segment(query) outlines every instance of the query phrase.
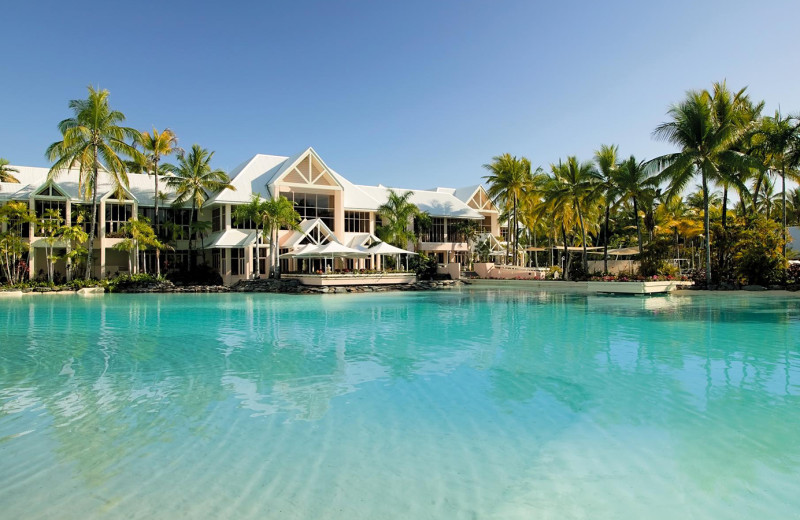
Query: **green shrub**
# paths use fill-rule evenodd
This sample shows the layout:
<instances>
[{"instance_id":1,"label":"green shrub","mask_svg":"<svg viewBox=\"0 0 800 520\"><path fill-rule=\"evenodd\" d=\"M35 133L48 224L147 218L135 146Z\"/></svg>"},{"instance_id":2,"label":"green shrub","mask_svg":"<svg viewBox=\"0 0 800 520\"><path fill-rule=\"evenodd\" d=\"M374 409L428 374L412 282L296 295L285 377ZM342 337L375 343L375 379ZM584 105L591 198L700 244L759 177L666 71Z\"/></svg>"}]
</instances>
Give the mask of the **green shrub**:
<instances>
[{"instance_id":1,"label":"green shrub","mask_svg":"<svg viewBox=\"0 0 800 520\"><path fill-rule=\"evenodd\" d=\"M733 248L736 252L733 256L734 270L743 284L767 285L781 283L786 279L786 262L782 254L783 240L780 226L775 222L759 216L748 223Z\"/></svg>"},{"instance_id":2,"label":"green shrub","mask_svg":"<svg viewBox=\"0 0 800 520\"><path fill-rule=\"evenodd\" d=\"M644 246L640 259L639 275L643 277L648 277L673 274L670 265L667 261L672 253L672 242L670 238L664 237L658 237Z\"/></svg>"}]
</instances>

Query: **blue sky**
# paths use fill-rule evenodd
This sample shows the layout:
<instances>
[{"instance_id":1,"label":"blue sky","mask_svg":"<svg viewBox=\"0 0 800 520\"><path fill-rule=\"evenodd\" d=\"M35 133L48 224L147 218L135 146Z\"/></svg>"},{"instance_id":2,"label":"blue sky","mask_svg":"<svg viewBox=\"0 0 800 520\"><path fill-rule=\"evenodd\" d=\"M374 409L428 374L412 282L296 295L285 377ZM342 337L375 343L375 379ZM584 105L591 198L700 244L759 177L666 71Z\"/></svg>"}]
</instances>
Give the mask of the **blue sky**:
<instances>
[{"instance_id":1,"label":"blue sky","mask_svg":"<svg viewBox=\"0 0 800 520\"><path fill-rule=\"evenodd\" d=\"M530 157L534 165L546 166L570 154L588 160L601 144L619 144L621 154L643 159L673 151L669 144L652 140L651 131L664 120L669 105L682 99L686 90L707 88L725 78L732 89L747 86L753 98L766 100L766 111L800 112L800 71L795 27L800 8L797 1L692 1L651 2L610 0L605 2L464 1L420 2L124 2L6 2L0 9L3 31L0 113L0 155L19 165L48 166L43 150L58 138L57 122L70 116L68 100L85 97L87 84L109 89L111 105L125 114L129 125L139 129L172 127L185 149L196 143L215 151L215 166L229 170L256 153L290 155L312 145L329 165L356 183L418 188L476 184L485 173L481 165L504 152Z\"/></svg>"}]
</instances>

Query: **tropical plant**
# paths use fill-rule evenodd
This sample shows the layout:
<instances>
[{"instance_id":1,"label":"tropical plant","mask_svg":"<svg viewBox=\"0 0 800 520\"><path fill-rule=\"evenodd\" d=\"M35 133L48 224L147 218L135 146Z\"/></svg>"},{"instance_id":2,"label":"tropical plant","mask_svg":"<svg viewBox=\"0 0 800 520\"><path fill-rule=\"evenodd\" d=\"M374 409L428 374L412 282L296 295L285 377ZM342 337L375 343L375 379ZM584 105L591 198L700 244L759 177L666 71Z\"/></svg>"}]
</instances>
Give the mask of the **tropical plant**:
<instances>
[{"instance_id":1,"label":"tropical plant","mask_svg":"<svg viewBox=\"0 0 800 520\"><path fill-rule=\"evenodd\" d=\"M735 251L734 260L736 272L742 283L764 285L776 284L784 280L786 274L787 262L782 252L785 245L779 225L771 220L757 216L754 220L742 226L741 236L731 250Z\"/></svg>"},{"instance_id":2,"label":"tropical plant","mask_svg":"<svg viewBox=\"0 0 800 520\"><path fill-rule=\"evenodd\" d=\"M17 183L20 181L11 173L20 173L17 169L9 166L9 161L5 159L0 157L0 182L10 182Z\"/></svg>"},{"instance_id":3,"label":"tropical plant","mask_svg":"<svg viewBox=\"0 0 800 520\"><path fill-rule=\"evenodd\" d=\"M498 207L503 206L510 214L509 228L512 250L513 264L518 264L519 221L518 210L519 202L531 189L532 177L530 160L524 157L518 158L507 153L502 155L493 157L491 163L482 165L491 173L483 177L489 184L488 195Z\"/></svg>"},{"instance_id":4,"label":"tropical plant","mask_svg":"<svg viewBox=\"0 0 800 520\"><path fill-rule=\"evenodd\" d=\"M160 228L159 215L159 204L160 200L159 183L159 162L163 158L180 151L177 145L177 138L172 130L166 129L159 133L154 126L152 133L146 132L139 133L135 142L144 150L145 166L146 171L154 177L154 213L153 228L158 232ZM160 277L160 260L159 249L156 249L156 274Z\"/></svg>"},{"instance_id":5,"label":"tropical plant","mask_svg":"<svg viewBox=\"0 0 800 520\"><path fill-rule=\"evenodd\" d=\"M782 237L784 242L782 253L785 258L786 255L787 219L786 179L787 175L797 181L798 177L797 170L793 168L791 156L800 139L800 122L795 118L782 116L780 112L776 111L774 117L764 117L757 132L755 138L757 145L761 147L767 171L774 171L781 179L782 183L781 187Z\"/></svg>"},{"instance_id":6,"label":"tropical plant","mask_svg":"<svg viewBox=\"0 0 800 520\"><path fill-rule=\"evenodd\" d=\"M670 107L668 113L672 120L658 126L653 133L656 138L665 140L679 147L681 151L659 157L652 161L662 170L657 181L669 181L668 196L681 193L693 177L699 173L701 180L703 199L705 244L706 282L711 284L711 248L708 198L710 183L720 179L720 169L724 168L730 171L742 171L753 167L753 162L750 157L733 149L734 145L744 136L745 131L734 118L712 119L712 96L706 91L689 91L684 101Z\"/></svg>"},{"instance_id":7,"label":"tropical plant","mask_svg":"<svg viewBox=\"0 0 800 520\"><path fill-rule=\"evenodd\" d=\"M597 189L597 185L603 180L591 162L579 162L575 156L569 156L565 162L551 165L551 169L555 178L559 183L563 198L567 199L575 209L580 227L583 252L582 265L584 274L588 272L587 252L586 225L584 217L585 210L600 193Z\"/></svg>"},{"instance_id":8,"label":"tropical plant","mask_svg":"<svg viewBox=\"0 0 800 520\"><path fill-rule=\"evenodd\" d=\"M401 194L389 188L387 201L378 207L378 214L381 218L381 225L377 227L376 232L380 239L390 244L404 249L408 247L408 243L416 241L416 236L411 226L413 219L419 215L420 211L416 205L410 201L414 191L407 191Z\"/></svg>"},{"instance_id":9,"label":"tropical plant","mask_svg":"<svg viewBox=\"0 0 800 520\"><path fill-rule=\"evenodd\" d=\"M252 195L251 201L247 204L237 206L234 212L234 217L236 221L240 223L250 221L254 224L256 233L255 256L255 263L254 270L256 279L260 276L259 237L264 229L264 221L267 216L266 212L269 207L268 201L262 199L258 193ZM263 239L268 239L265 233Z\"/></svg>"},{"instance_id":10,"label":"tropical plant","mask_svg":"<svg viewBox=\"0 0 800 520\"><path fill-rule=\"evenodd\" d=\"M173 174L165 178L166 185L175 191L174 207L180 207L191 201L190 223L194 221L196 212L200 209L208 198L208 193L220 191L224 189L236 190L230 183L228 176L222 169L212 169L210 162L214 154L194 143L188 155L182 152L178 155L178 164L174 166L168 166ZM192 236L190 234L189 241L190 260L188 268L191 272L195 260Z\"/></svg>"},{"instance_id":11,"label":"tropical plant","mask_svg":"<svg viewBox=\"0 0 800 520\"><path fill-rule=\"evenodd\" d=\"M54 253L55 245L60 238L61 232L64 226L65 219L60 210L52 208L46 210L41 219L37 220L36 224L37 230L37 235L42 236L45 243L45 250L47 262L47 269L48 281L54 282L54 263L60 258Z\"/></svg>"},{"instance_id":12,"label":"tropical plant","mask_svg":"<svg viewBox=\"0 0 800 520\"><path fill-rule=\"evenodd\" d=\"M149 249L153 249L157 250L169 247L160 242L157 237L153 228L150 226L149 221L146 217L135 218L131 217L120 229L123 236L123 240L111 247L128 253L128 267L129 273L134 274L133 258L138 256L139 251Z\"/></svg>"},{"instance_id":13,"label":"tropical plant","mask_svg":"<svg viewBox=\"0 0 800 520\"><path fill-rule=\"evenodd\" d=\"M84 100L71 100L68 107L73 111L73 117L61 121L58 126L63 140L51 144L46 151L46 157L54 163L48 174L48 179L55 179L66 170L79 168L79 188L85 199L91 198L92 203L91 224L85 277L90 279L92 272L93 245L96 232L97 196L98 176L101 169L108 174L117 192L128 186L126 165L120 155L125 155L136 158L140 155L133 146L127 143L124 139L135 139L139 132L131 128L119 126L126 118L122 113L111 109L108 103L109 92L105 90L96 90L89 85L89 97Z\"/></svg>"},{"instance_id":14,"label":"tropical plant","mask_svg":"<svg viewBox=\"0 0 800 520\"><path fill-rule=\"evenodd\" d=\"M75 224L69 226L63 225L59 232L61 239L65 242L66 248L64 256L66 263L66 278L68 282L72 282L74 264L75 260L86 257L87 251L83 245L88 239L88 233L83 229L80 218Z\"/></svg>"},{"instance_id":15,"label":"tropical plant","mask_svg":"<svg viewBox=\"0 0 800 520\"><path fill-rule=\"evenodd\" d=\"M5 225L6 230L0 233L0 264L4 276L9 284L18 284L28 273L27 265L24 261L24 256L30 248L29 242L22 237L23 226L36 223L36 214L31 211L26 203L19 201L12 201L0 207L0 229Z\"/></svg>"},{"instance_id":16,"label":"tropical plant","mask_svg":"<svg viewBox=\"0 0 800 520\"><path fill-rule=\"evenodd\" d=\"M617 159L618 147L615 145L601 145L601 148L595 152L595 160L597 164L597 170L601 180L598 183L598 188L601 192L604 202L603 250L604 273L608 273L608 232L611 206L615 201L617 192L614 177L618 169Z\"/></svg>"},{"instance_id":17,"label":"tropical plant","mask_svg":"<svg viewBox=\"0 0 800 520\"><path fill-rule=\"evenodd\" d=\"M619 166L613 177L613 181L615 186L614 190L617 197L617 204L621 204L631 200L633 208L633 216L636 225L639 254L643 255L643 242L641 228L641 220L639 216L639 202L645 198L654 198L657 182L655 177L651 175L652 169L647 161L637 161L634 156L630 156L627 160L623 161Z\"/></svg>"},{"instance_id":18,"label":"tropical plant","mask_svg":"<svg viewBox=\"0 0 800 520\"><path fill-rule=\"evenodd\" d=\"M299 230L300 215L294 208L294 204L282 195L276 199L270 199L265 201L265 206L261 221L264 228L264 232L269 235L270 247L270 272L269 276L272 278L280 278L280 265L278 257L279 250L278 245L278 231L282 229Z\"/></svg>"}]
</instances>

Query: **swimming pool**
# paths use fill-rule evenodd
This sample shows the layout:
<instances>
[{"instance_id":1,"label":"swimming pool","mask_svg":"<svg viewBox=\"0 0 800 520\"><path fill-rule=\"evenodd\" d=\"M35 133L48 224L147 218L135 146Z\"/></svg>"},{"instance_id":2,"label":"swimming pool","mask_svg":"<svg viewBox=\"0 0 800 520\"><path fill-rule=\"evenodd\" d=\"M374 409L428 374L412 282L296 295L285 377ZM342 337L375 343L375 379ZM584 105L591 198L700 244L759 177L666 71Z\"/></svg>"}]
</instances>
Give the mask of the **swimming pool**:
<instances>
[{"instance_id":1,"label":"swimming pool","mask_svg":"<svg viewBox=\"0 0 800 520\"><path fill-rule=\"evenodd\" d=\"M793 518L800 509L800 299L714 295L623 297L466 287L452 292L301 296L252 294L176 295L39 296L0 301L0 509L2 518L527 518Z\"/></svg>"}]
</instances>

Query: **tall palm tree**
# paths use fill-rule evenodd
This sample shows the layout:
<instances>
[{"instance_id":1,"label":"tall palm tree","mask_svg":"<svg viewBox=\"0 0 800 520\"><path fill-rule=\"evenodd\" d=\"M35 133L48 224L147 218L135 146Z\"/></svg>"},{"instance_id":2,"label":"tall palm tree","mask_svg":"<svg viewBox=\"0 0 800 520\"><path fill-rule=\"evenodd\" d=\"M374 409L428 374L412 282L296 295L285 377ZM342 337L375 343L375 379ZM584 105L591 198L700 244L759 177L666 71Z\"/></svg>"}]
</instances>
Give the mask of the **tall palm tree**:
<instances>
[{"instance_id":1,"label":"tall palm tree","mask_svg":"<svg viewBox=\"0 0 800 520\"><path fill-rule=\"evenodd\" d=\"M90 278L92 271L93 248L97 219L97 187L99 170L103 169L110 177L116 189L121 192L122 187L128 187L128 180L126 166L120 155L126 155L135 158L140 155L134 147L124 140L134 140L139 133L132 128L119 126L126 118L122 113L111 109L108 102L109 91L105 90L96 90L90 85L88 99L70 100L69 107L75 115L60 122L58 128L62 135L62 140L51 144L45 152L47 159L54 162L48 174L48 179L54 179L67 170L79 167L80 177L79 184L85 199L91 193L92 209L87 261L86 262L86 279Z\"/></svg>"},{"instance_id":2,"label":"tall palm tree","mask_svg":"<svg viewBox=\"0 0 800 520\"><path fill-rule=\"evenodd\" d=\"M774 117L764 117L757 132L756 139L762 148L768 170L776 172L781 178L782 228L783 245L782 254L786 258L787 219L786 202L786 179L787 175L794 179L798 179L797 172L792 166L791 156L800 136L800 122L795 118L782 116L780 112L776 111Z\"/></svg>"},{"instance_id":3,"label":"tall palm tree","mask_svg":"<svg viewBox=\"0 0 800 520\"><path fill-rule=\"evenodd\" d=\"M270 246L270 277L280 278L280 270L278 242L278 231L282 229L299 230L300 215L294 208L294 204L282 195L276 199L272 199L265 201L264 211L261 215L261 220L264 227L264 232L269 234Z\"/></svg>"},{"instance_id":4,"label":"tall palm tree","mask_svg":"<svg viewBox=\"0 0 800 520\"><path fill-rule=\"evenodd\" d=\"M713 121L712 115L711 95L706 91L689 91L684 101L670 107L668 113L672 120L658 126L652 134L658 139L665 140L679 147L681 151L656 158L652 161L662 169L658 180L668 180L670 184L667 193L668 197L676 194L680 194L695 175L700 174L703 194L706 276L706 282L711 285L711 259L709 209L708 202L709 184L719 179L721 166L733 171L742 171L753 166L750 158L732 148L744 135L744 130L731 119Z\"/></svg>"},{"instance_id":5,"label":"tall palm tree","mask_svg":"<svg viewBox=\"0 0 800 520\"><path fill-rule=\"evenodd\" d=\"M560 183L563 194L569 199L577 214L580 227L583 252L582 264L584 273L588 272L588 265L586 243L586 224L584 216L586 207L600 194L597 187L603 179L590 161L579 162L575 156L568 156L566 162L551 166L554 176Z\"/></svg>"},{"instance_id":6,"label":"tall palm tree","mask_svg":"<svg viewBox=\"0 0 800 520\"><path fill-rule=\"evenodd\" d=\"M387 201L378 208L378 215L382 218L382 223L376 230L378 237L382 240L393 245L404 249L408 247L408 242L413 242L417 239L411 225L412 219L420 214L418 207L409 200L414 191L407 191L401 194L389 188Z\"/></svg>"},{"instance_id":7,"label":"tall palm tree","mask_svg":"<svg viewBox=\"0 0 800 520\"><path fill-rule=\"evenodd\" d=\"M0 158L0 182L10 182L17 183L20 181L11 174L13 173L18 173L18 170L14 168L9 166L9 161L4 158Z\"/></svg>"},{"instance_id":8,"label":"tall palm tree","mask_svg":"<svg viewBox=\"0 0 800 520\"><path fill-rule=\"evenodd\" d=\"M604 273L608 273L608 232L611 206L616 196L614 177L618 167L617 160L618 147L615 145L601 145L601 149L595 152L595 159L601 180L598 184L605 202L604 206L603 247Z\"/></svg>"},{"instance_id":9,"label":"tall palm tree","mask_svg":"<svg viewBox=\"0 0 800 520\"><path fill-rule=\"evenodd\" d=\"M155 127L154 127L151 133L145 131L138 134L136 142L144 150L144 157L146 161L145 168L149 174L153 175L154 179L154 210L153 227L157 235L158 234L160 222L159 221L159 163L161 159L181 150L177 147L177 138L172 130L166 129L159 133ZM160 248L156 248L156 274L160 277Z\"/></svg>"},{"instance_id":10,"label":"tall palm tree","mask_svg":"<svg viewBox=\"0 0 800 520\"><path fill-rule=\"evenodd\" d=\"M564 271L564 279L569 280L569 267L571 260L567 231L571 231L576 227L578 219L568 191L564 189L563 182L557 174L557 169L551 165L551 174L537 183L533 191L541 201L535 205L534 211L538 213L541 218L546 218L552 232L551 236L557 243L557 236L560 230L563 243L563 258L568 259ZM550 248L551 262L553 262L553 249Z\"/></svg>"},{"instance_id":11,"label":"tall palm tree","mask_svg":"<svg viewBox=\"0 0 800 520\"><path fill-rule=\"evenodd\" d=\"M639 253L641 255L643 251L643 244L639 214L639 203L642 199L653 195L654 189L657 185L656 178L650 174L652 169L646 161L638 161L633 155L620 164L618 169L614 174L615 191L618 197L617 203L622 204L630 200L633 207L633 215L636 224Z\"/></svg>"},{"instance_id":12,"label":"tall palm tree","mask_svg":"<svg viewBox=\"0 0 800 520\"><path fill-rule=\"evenodd\" d=\"M252 195L251 201L246 204L237 206L234 212L234 217L240 222L251 220L253 222L256 232L256 242L255 247L256 251L255 260L255 274L256 278L260 277L260 269L259 246L258 239L263 229L264 231L264 238L268 238L264 226L264 222L269 216L268 211L270 208L268 201L262 199L258 193Z\"/></svg>"},{"instance_id":13,"label":"tall palm tree","mask_svg":"<svg viewBox=\"0 0 800 520\"><path fill-rule=\"evenodd\" d=\"M173 174L165 178L167 186L174 190L176 197L172 205L180 207L191 200L190 224L194 219L195 212L199 210L208 198L208 194L226 189L236 190L231 184L228 176L222 169L213 169L210 164L214 152L210 152L197 144L193 144L189 153L179 153L177 166L169 166ZM194 262L194 254L192 236L189 236L189 249L190 255L189 270L191 270Z\"/></svg>"},{"instance_id":14,"label":"tall palm tree","mask_svg":"<svg viewBox=\"0 0 800 520\"><path fill-rule=\"evenodd\" d=\"M491 163L482 165L491 173L483 177L489 184L488 194L496 205L502 206L511 211L511 239L513 251L514 265L519 261L517 253L519 236L518 208L520 199L529 191L531 183L531 161L524 157L518 158L507 153L502 155L493 157Z\"/></svg>"}]
</instances>

